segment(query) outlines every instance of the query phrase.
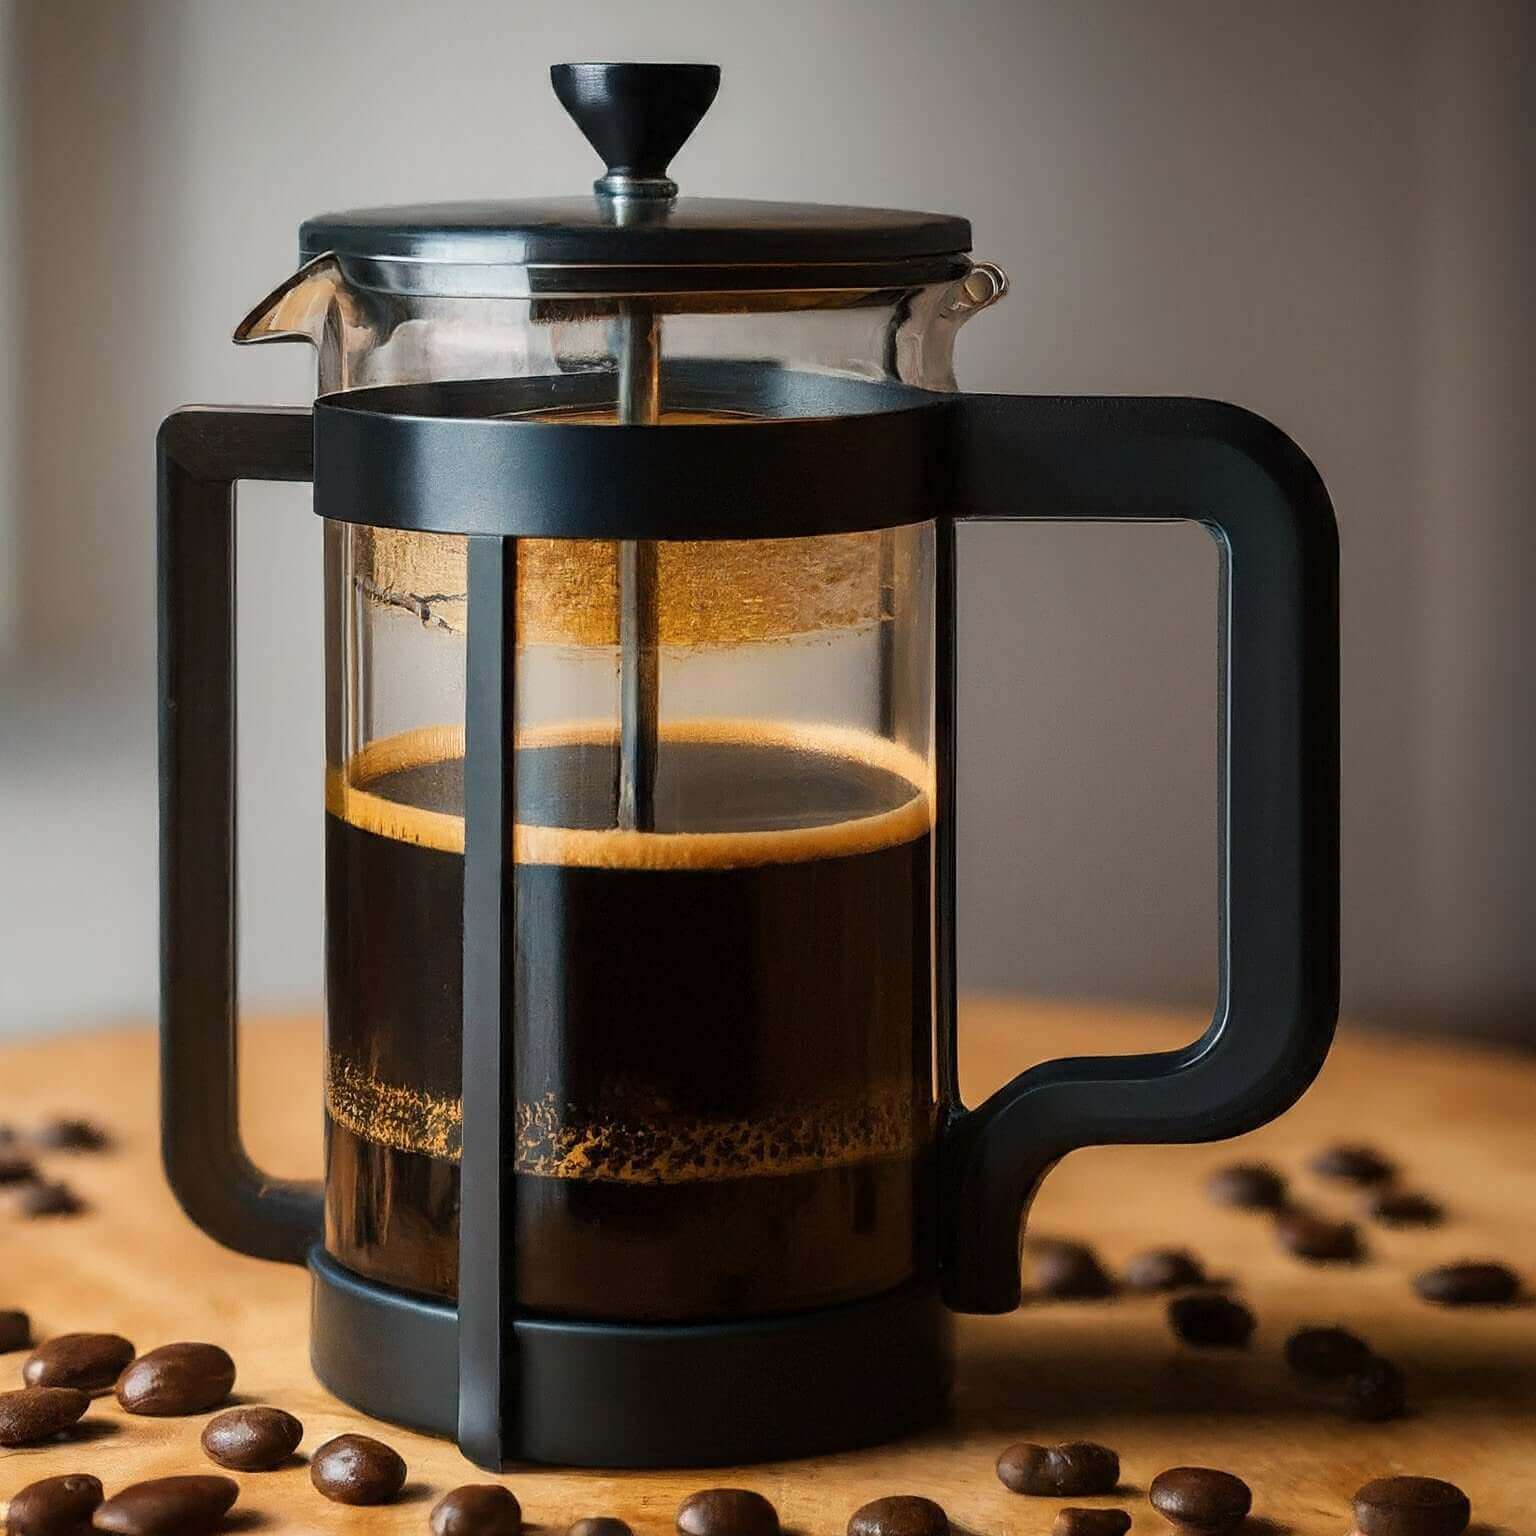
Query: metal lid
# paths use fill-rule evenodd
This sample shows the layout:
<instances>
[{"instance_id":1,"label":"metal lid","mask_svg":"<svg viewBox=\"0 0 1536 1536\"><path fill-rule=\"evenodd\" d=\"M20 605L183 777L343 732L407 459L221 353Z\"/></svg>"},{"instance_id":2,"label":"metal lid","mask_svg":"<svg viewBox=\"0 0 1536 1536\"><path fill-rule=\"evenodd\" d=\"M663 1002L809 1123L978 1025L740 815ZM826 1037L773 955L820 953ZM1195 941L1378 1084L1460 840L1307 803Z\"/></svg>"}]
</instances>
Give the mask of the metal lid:
<instances>
[{"instance_id":1,"label":"metal lid","mask_svg":"<svg viewBox=\"0 0 1536 1536\"><path fill-rule=\"evenodd\" d=\"M678 196L667 166L713 100L720 79L717 66L676 64L563 64L550 70L556 93L608 167L589 196L398 206L325 214L305 221L300 235L303 260L333 252L368 286L420 293L462 293L476 286L459 268L536 268L521 283L481 285L480 291L560 292L762 288L895 287L962 274L972 239L968 220L948 215L897 210ZM645 272L572 275L537 268L649 269Z\"/></svg>"}]
</instances>

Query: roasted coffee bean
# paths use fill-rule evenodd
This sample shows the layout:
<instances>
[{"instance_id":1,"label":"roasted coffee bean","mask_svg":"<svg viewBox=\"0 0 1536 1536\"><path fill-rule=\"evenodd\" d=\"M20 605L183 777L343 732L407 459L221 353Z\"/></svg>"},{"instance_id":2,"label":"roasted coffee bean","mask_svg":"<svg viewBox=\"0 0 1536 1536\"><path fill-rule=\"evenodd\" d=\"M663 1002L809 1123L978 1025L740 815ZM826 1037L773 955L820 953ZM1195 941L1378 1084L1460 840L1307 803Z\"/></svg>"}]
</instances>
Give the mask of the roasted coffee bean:
<instances>
[{"instance_id":1,"label":"roasted coffee bean","mask_svg":"<svg viewBox=\"0 0 1536 1536\"><path fill-rule=\"evenodd\" d=\"M303 1426L297 1418L283 1410L268 1405L231 1408L207 1421L201 1436L201 1446L210 1459L221 1466L240 1471L267 1471L282 1465L295 1451L303 1435Z\"/></svg>"},{"instance_id":2,"label":"roasted coffee bean","mask_svg":"<svg viewBox=\"0 0 1536 1536\"><path fill-rule=\"evenodd\" d=\"M1251 1507L1251 1490L1242 1480L1227 1472L1199 1467L1177 1467L1158 1474L1150 1486L1148 1497L1152 1505L1164 1518L1183 1529L1215 1536L1232 1529L1248 1515Z\"/></svg>"},{"instance_id":3,"label":"roasted coffee bean","mask_svg":"<svg viewBox=\"0 0 1536 1536\"><path fill-rule=\"evenodd\" d=\"M36 1165L28 1158L18 1154L0 1153L0 1185L10 1185L27 1183L35 1180L37 1176Z\"/></svg>"},{"instance_id":4,"label":"roasted coffee bean","mask_svg":"<svg viewBox=\"0 0 1536 1536\"><path fill-rule=\"evenodd\" d=\"M0 1310L0 1354L28 1348L31 1343L31 1327L29 1315L23 1310Z\"/></svg>"},{"instance_id":5,"label":"roasted coffee bean","mask_svg":"<svg viewBox=\"0 0 1536 1536\"><path fill-rule=\"evenodd\" d=\"M1113 1293L1114 1283L1091 1247L1080 1242L1051 1239L1032 1244L1033 1255L1032 1278L1036 1295L1052 1299L1083 1299L1104 1297Z\"/></svg>"},{"instance_id":6,"label":"roasted coffee bean","mask_svg":"<svg viewBox=\"0 0 1536 1536\"><path fill-rule=\"evenodd\" d=\"M738 1488L716 1488L696 1492L682 1502L676 1514L676 1529L685 1536L777 1536L779 1526L777 1513L773 1505L759 1493Z\"/></svg>"},{"instance_id":7,"label":"roasted coffee bean","mask_svg":"<svg viewBox=\"0 0 1536 1536\"><path fill-rule=\"evenodd\" d=\"M1009 1446L999 1457L996 1465L998 1478L1013 1492L1035 1496L1077 1497L1107 1494L1118 1485L1120 1471L1118 1455L1114 1450L1094 1442L1069 1442L1051 1448L1024 1442Z\"/></svg>"},{"instance_id":8,"label":"roasted coffee bean","mask_svg":"<svg viewBox=\"0 0 1536 1536\"><path fill-rule=\"evenodd\" d=\"M579 1519L568 1526L565 1536L634 1536L632 1529L625 1521L611 1516L592 1516Z\"/></svg>"},{"instance_id":9,"label":"roasted coffee bean","mask_svg":"<svg viewBox=\"0 0 1536 1536\"><path fill-rule=\"evenodd\" d=\"M1357 1229L1352 1223L1331 1221L1305 1212L1291 1211L1276 1216L1275 1231L1282 1247L1295 1256L1314 1262L1355 1262L1362 1256Z\"/></svg>"},{"instance_id":10,"label":"roasted coffee bean","mask_svg":"<svg viewBox=\"0 0 1536 1536\"><path fill-rule=\"evenodd\" d=\"M1367 1202L1367 1213L1380 1224L1392 1227L1430 1226L1439 1224L1443 1219L1443 1209L1439 1203L1427 1195L1415 1192L1386 1189L1375 1193Z\"/></svg>"},{"instance_id":11,"label":"roasted coffee bean","mask_svg":"<svg viewBox=\"0 0 1536 1536\"><path fill-rule=\"evenodd\" d=\"M1364 1367L1372 1357L1370 1348L1362 1339L1340 1327L1311 1327L1298 1330L1287 1340L1284 1353L1287 1365L1298 1374L1319 1380L1336 1380Z\"/></svg>"},{"instance_id":12,"label":"roasted coffee bean","mask_svg":"<svg viewBox=\"0 0 1536 1536\"><path fill-rule=\"evenodd\" d=\"M1414 1278L1413 1288L1423 1300L1446 1306L1504 1305L1517 1300L1521 1289L1519 1276L1505 1265L1488 1262L1467 1262L1438 1267L1421 1273Z\"/></svg>"},{"instance_id":13,"label":"roasted coffee bean","mask_svg":"<svg viewBox=\"0 0 1536 1536\"><path fill-rule=\"evenodd\" d=\"M71 1388L30 1387L0 1393L0 1446L16 1446L32 1444L51 1438L74 1425L88 1409L90 1398L86 1393Z\"/></svg>"},{"instance_id":14,"label":"roasted coffee bean","mask_svg":"<svg viewBox=\"0 0 1536 1536\"><path fill-rule=\"evenodd\" d=\"M1401 1415L1406 1409L1406 1384L1402 1373L1392 1362L1380 1357L1373 1357L1346 1378L1345 1385L1347 1407L1352 1416L1370 1422L1385 1421Z\"/></svg>"},{"instance_id":15,"label":"roasted coffee bean","mask_svg":"<svg viewBox=\"0 0 1536 1536\"><path fill-rule=\"evenodd\" d=\"M79 1536L89 1532L92 1514L104 1498L103 1486L99 1479L89 1474L75 1473L46 1478L28 1485L13 1496L9 1504L5 1528L8 1536Z\"/></svg>"},{"instance_id":16,"label":"roasted coffee bean","mask_svg":"<svg viewBox=\"0 0 1536 1536\"><path fill-rule=\"evenodd\" d=\"M9 1122L0 1122L0 1147L4 1147L16 1141L16 1130Z\"/></svg>"},{"instance_id":17,"label":"roasted coffee bean","mask_svg":"<svg viewBox=\"0 0 1536 1536\"><path fill-rule=\"evenodd\" d=\"M397 1496L407 1479L406 1463L391 1447L372 1437L349 1433L328 1440L313 1453L310 1469L311 1481L318 1491L333 1501L351 1505L375 1505L388 1502Z\"/></svg>"},{"instance_id":18,"label":"roasted coffee bean","mask_svg":"<svg viewBox=\"0 0 1536 1536\"><path fill-rule=\"evenodd\" d=\"M134 1357L134 1345L125 1338L111 1333L69 1333L55 1336L36 1348L23 1367L23 1380L30 1386L63 1386L93 1392L110 1390Z\"/></svg>"},{"instance_id":19,"label":"roasted coffee bean","mask_svg":"<svg viewBox=\"0 0 1536 1536\"><path fill-rule=\"evenodd\" d=\"M496 1484L463 1485L444 1496L431 1510L430 1527L433 1536L519 1536L522 1520L519 1502L506 1487Z\"/></svg>"},{"instance_id":20,"label":"roasted coffee bean","mask_svg":"<svg viewBox=\"0 0 1536 1536\"><path fill-rule=\"evenodd\" d=\"M200 1474L162 1477L130 1485L99 1506L91 1519L95 1530L121 1536L204 1536L218 1527L238 1497L239 1485L232 1479L216 1475Z\"/></svg>"},{"instance_id":21,"label":"roasted coffee bean","mask_svg":"<svg viewBox=\"0 0 1536 1536\"><path fill-rule=\"evenodd\" d=\"M1133 1523L1128 1511L1112 1508L1085 1508L1068 1506L1058 1511L1052 1524L1052 1536L1125 1536Z\"/></svg>"},{"instance_id":22,"label":"roasted coffee bean","mask_svg":"<svg viewBox=\"0 0 1536 1536\"><path fill-rule=\"evenodd\" d=\"M948 1536L949 1524L945 1511L939 1504L925 1497L912 1495L895 1495L880 1498L865 1504L854 1512L847 1525L847 1536Z\"/></svg>"},{"instance_id":23,"label":"roasted coffee bean","mask_svg":"<svg viewBox=\"0 0 1536 1536\"><path fill-rule=\"evenodd\" d=\"M1278 1171L1266 1164L1234 1164L1212 1173L1207 1183L1208 1195L1219 1204L1244 1209L1278 1209L1284 1205L1286 1197L1286 1181Z\"/></svg>"},{"instance_id":24,"label":"roasted coffee bean","mask_svg":"<svg viewBox=\"0 0 1536 1536\"><path fill-rule=\"evenodd\" d=\"M57 1117L44 1122L35 1132L32 1139L37 1146L50 1150L63 1151L100 1151L108 1146L108 1137L99 1127L86 1120L62 1117Z\"/></svg>"},{"instance_id":25,"label":"roasted coffee bean","mask_svg":"<svg viewBox=\"0 0 1536 1536\"><path fill-rule=\"evenodd\" d=\"M1127 1264L1124 1274L1125 1285L1136 1291L1154 1293L1206 1284L1206 1275L1200 1262L1184 1249L1154 1248L1136 1255Z\"/></svg>"},{"instance_id":26,"label":"roasted coffee bean","mask_svg":"<svg viewBox=\"0 0 1536 1536\"><path fill-rule=\"evenodd\" d=\"M83 1202L66 1183L35 1179L21 1185L16 1196L16 1209L24 1216L31 1218L45 1218L78 1214L83 1208Z\"/></svg>"},{"instance_id":27,"label":"roasted coffee bean","mask_svg":"<svg viewBox=\"0 0 1536 1536\"><path fill-rule=\"evenodd\" d=\"M127 1412L144 1415L173 1416L197 1414L215 1408L228 1397L236 1377L235 1363L222 1348L208 1343L180 1342L161 1346L137 1358L125 1369L116 1384L116 1399Z\"/></svg>"},{"instance_id":28,"label":"roasted coffee bean","mask_svg":"<svg viewBox=\"0 0 1536 1536\"><path fill-rule=\"evenodd\" d=\"M1355 1493L1353 1503L1356 1527L1361 1536L1460 1536L1469 1524L1471 1513L1470 1500L1458 1486L1440 1479L1415 1476L1392 1476L1369 1481Z\"/></svg>"},{"instance_id":29,"label":"roasted coffee bean","mask_svg":"<svg viewBox=\"0 0 1536 1536\"><path fill-rule=\"evenodd\" d=\"M1256 1325L1255 1316L1247 1306L1221 1294L1212 1292L1180 1296L1169 1302L1167 1308L1168 1321L1174 1333L1186 1343L1200 1347L1246 1347Z\"/></svg>"},{"instance_id":30,"label":"roasted coffee bean","mask_svg":"<svg viewBox=\"0 0 1536 1536\"><path fill-rule=\"evenodd\" d=\"M1379 1184L1391 1179L1397 1171L1392 1163L1372 1148L1356 1144L1339 1144L1326 1149L1314 1157L1309 1166L1312 1172L1323 1177L1363 1185Z\"/></svg>"}]
</instances>

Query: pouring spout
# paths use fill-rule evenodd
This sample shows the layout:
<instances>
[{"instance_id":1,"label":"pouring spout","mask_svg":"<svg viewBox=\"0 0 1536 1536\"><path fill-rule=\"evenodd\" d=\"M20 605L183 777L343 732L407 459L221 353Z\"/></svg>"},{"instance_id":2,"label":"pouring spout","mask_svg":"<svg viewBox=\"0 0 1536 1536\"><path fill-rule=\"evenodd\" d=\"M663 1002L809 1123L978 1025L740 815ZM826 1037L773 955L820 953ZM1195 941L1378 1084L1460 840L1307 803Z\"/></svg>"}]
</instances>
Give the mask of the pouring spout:
<instances>
[{"instance_id":1,"label":"pouring spout","mask_svg":"<svg viewBox=\"0 0 1536 1536\"><path fill-rule=\"evenodd\" d=\"M326 253L309 260L257 305L238 325L232 338L237 345L296 340L308 341L318 349L323 345L328 325L346 322L353 300L335 255Z\"/></svg>"}]
</instances>

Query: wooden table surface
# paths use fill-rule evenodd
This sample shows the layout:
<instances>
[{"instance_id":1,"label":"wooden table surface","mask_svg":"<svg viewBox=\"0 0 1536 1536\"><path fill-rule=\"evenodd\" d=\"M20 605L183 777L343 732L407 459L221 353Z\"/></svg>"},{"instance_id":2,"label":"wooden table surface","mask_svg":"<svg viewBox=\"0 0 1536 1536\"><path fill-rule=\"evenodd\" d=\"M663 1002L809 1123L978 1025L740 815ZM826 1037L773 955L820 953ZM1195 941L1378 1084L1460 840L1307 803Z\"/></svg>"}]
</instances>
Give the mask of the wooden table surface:
<instances>
[{"instance_id":1,"label":"wooden table surface","mask_svg":"<svg viewBox=\"0 0 1536 1536\"><path fill-rule=\"evenodd\" d=\"M742 1470L621 1475L518 1468L506 1475L530 1523L555 1536L581 1514L619 1513L643 1536L666 1536L679 1498L698 1487L732 1483L759 1489L777 1504L786 1528L804 1536L840 1536L854 1507L885 1492L921 1492L938 1499L969 1536L1044 1535L1060 1502L1010 1495L992 1475L995 1454L1012 1440L1100 1439L1120 1451L1124 1483L1116 1502L1132 1510L1136 1533L1167 1531L1144 1498L1150 1479L1167 1465L1204 1464L1236 1471L1255 1489L1253 1530L1269 1536L1348 1531L1350 1494L1371 1476L1404 1472L1449 1477L1468 1491L1479 1532L1536 1531L1536 1309L1448 1312L1417 1301L1408 1280L1420 1267L1467 1257L1502 1257L1536 1286L1536 1061L1480 1049L1391 1041L1346 1029L1316 1088L1289 1116L1235 1144L1147 1149L1094 1149L1069 1157L1049 1178L1030 1219L1031 1234L1086 1237L1116 1266L1145 1245L1190 1245L1256 1309L1260 1326L1249 1351L1196 1351L1174 1343L1159 1298L1030 1304L1007 1318L961 1319L955 1412L941 1430L878 1450ZM0 1051L0 1119L26 1124L53 1110L99 1117L118 1139L111 1155L47 1155L45 1166L84 1194L91 1210L78 1218L27 1221L0 1205L0 1305L28 1309L38 1332L121 1331L142 1349L181 1338L222 1342L239 1363L238 1401L278 1403L305 1421L304 1451L341 1431L375 1429L403 1452L412 1473L402 1500L384 1509L345 1509L313 1492L302 1460L270 1474L245 1474L233 1529L421 1533L434 1500L459 1483L486 1480L446 1443L372 1424L319 1389L307 1366L307 1277L299 1270L226 1253L183 1219L164 1186L156 1152L154 1043L147 1030L12 1045ZM1449 1221L1429 1231L1368 1230L1369 1258L1357 1267L1309 1266L1279 1251L1263 1218L1214 1207L1201 1190L1208 1171L1237 1157L1270 1159L1295 1175L1298 1193L1321 1210L1350 1213L1356 1198L1303 1172L1308 1153L1334 1138L1368 1139L1402 1162L1411 1183L1445 1200ZM1193 1018L974 1000L961 1010L967 1096L973 1101L1028 1060L1173 1045L1198 1032ZM313 1020L261 1022L246 1029L246 1134L256 1156L276 1173L305 1174L318 1168L319 1039ZM198 1419L133 1419L106 1397L92 1406L82 1438L0 1454L0 1500L47 1474L94 1470L111 1490L143 1477L204 1470ZM1333 1397L1300 1385L1280 1360L1287 1333L1304 1322L1346 1323L1406 1370L1415 1412L1396 1422L1368 1426L1343 1418ZM0 1390L19 1384L23 1354L0 1356Z\"/></svg>"}]
</instances>

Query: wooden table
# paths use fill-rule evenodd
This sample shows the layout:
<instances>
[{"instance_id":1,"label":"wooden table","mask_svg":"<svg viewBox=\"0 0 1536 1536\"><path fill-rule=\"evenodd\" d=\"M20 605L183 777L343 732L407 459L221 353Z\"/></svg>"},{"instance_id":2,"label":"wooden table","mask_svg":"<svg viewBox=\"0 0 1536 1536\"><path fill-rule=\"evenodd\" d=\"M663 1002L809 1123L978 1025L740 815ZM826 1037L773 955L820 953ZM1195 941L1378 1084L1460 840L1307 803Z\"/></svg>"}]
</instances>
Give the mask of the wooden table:
<instances>
[{"instance_id":1,"label":"wooden table","mask_svg":"<svg viewBox=\"0 0 1536 1536\"><path fill-rule=\"evenodd\" d=\"M679 1498L697 1487L735 1482L764 1491L796 1534L839 1536L855 1506L882 1493L911 1490L938 1498L959 1530L978 1536L1047 1533L1059 1501L1017 1498L996 1482L991 1462L1009 1441L1096 1438L1119 1449L1125 1482L1117 1501L1133 1511L1136 1532L1168 1531L1144 1500L1148 1482L1164 1466L1193 1463L1233 1469L1255 1489L1255 1529L1268 1535L1347 1532L1350 1495L1366 1478L1395 1471L1447 1476L1468 1490L1480 1532L1536 1530L1536 1309L1451 1313L1417 1301L1408 1280L1421 1266L1475 1255L1505 1258L1536 1283L1536 1061L1479 1049L1393 1041L1346 1029L1316 1088L1288 1117L1234 1145L1084 1151L1067 1159L1049 1179L1031 1217L1031 1233L1088 1237L1114 1265L1151 1243L1187 1243L1238 1286L1261 1320L1250 1351L1194 1351L1173 1342L1158 1298L1029 1305L1010 1317L960 1320L956 1411L942 1430L885 1449L741 1471L610 1475L529 1469L506 1474L530 1522L555 1536L581 1514L619 1513L643 1536L666 1536ZM239 1400L279 1403L304 1419L306 1451L339 1431L375 1427L318 1388L307 1365L307 1277L297 1269L239 1258L192 1229L168 1196L156 1158L154 1041L146 1030L13 1045L0 1051L0 1120L31 1121L54 1109L100 1117L120 1140L113 1155L47 1158L91 1203L80 1219L28 1221L0 1208L0 1305L29 1309L39 1332L118 1330L145 1348L174 1339L220 1341L239 1362ZM1207 1172L1234 1157L1264 1157L1295 1173L1300 1192L1321 1209L1348 1213L1355 1198L1302 1172L1309 1151L1343 1136L1370 1140L1400 1159L1415 1185L1445 1199L1451 1219L1434 1231L1369 1230L1369 1261L1355 1268L1308 1266L1278 1251L1264 1219L1213 1207L1201 1190ZM1175 1044L1198 1031L1195 1019L975 1000L962 1011L967 1096L973 1101L1023 1063L1069 1052L1114 1052ZM388 1509L348 1510L314 1494L304 1465L244 1476L235 1528L293 1531L424 1532L430 1505L453 1485L483 1479L449 1444L382 1428L411 1465L406 1495ZM279 1174L318 1168L319 1028L301 1020L264 1022L246 1030L247 1137L258 1159ZM0 1453L0 1499L37 1477L76 1469L96 1471L111 1491L132 1479L208 1468L197 1446L203 1419L133 1419L106 1398L91 1407L86 1439ZM1360 1331L1407 1371L1415 1413L1392 1424L1356 1424L1287 1373L1279 1355L1286 1335L1301 1323L1338 1321ZM19 1384L23 1354L0 1357L0 1389Z\"/></svg>"}]
</instances>

